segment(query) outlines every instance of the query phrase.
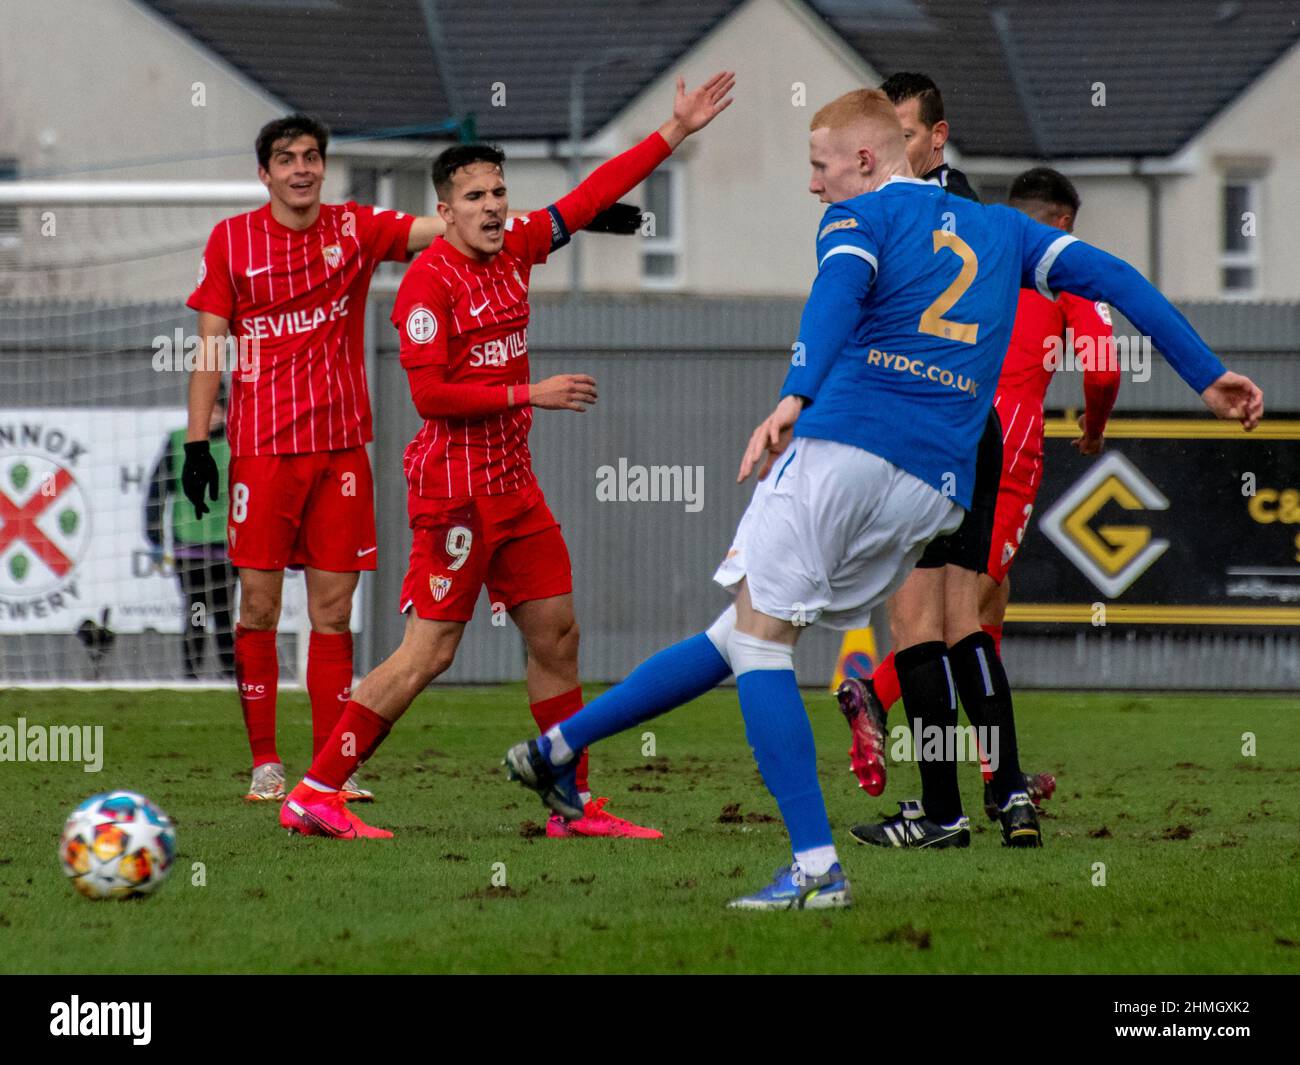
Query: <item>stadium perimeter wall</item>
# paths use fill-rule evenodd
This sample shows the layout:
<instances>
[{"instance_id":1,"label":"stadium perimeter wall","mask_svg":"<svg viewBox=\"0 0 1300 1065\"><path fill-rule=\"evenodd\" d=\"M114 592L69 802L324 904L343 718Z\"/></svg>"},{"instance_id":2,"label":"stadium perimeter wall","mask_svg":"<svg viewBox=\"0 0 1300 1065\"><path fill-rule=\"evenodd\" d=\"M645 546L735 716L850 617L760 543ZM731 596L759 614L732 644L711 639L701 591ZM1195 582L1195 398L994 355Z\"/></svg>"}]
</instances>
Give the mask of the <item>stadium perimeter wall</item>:
<instances>
[{"instance_id":1,"label":"stadium perimeter wall","mask_svg":"<svg viewBox=\"0 0 1300 1065\"><path fill-rule=\"evenodd\" d=\"M598 379L601 401L587 414L536 411L532 440L535 468L573 554L584 680L617 680L652 651L703 626L727 604L710 579L752 490L734 483L741 447L777 393L798 323L800 300L591 296L536 298L529 338L534 380L559 372L588 372ZM182 405L183 374L155 372L151 365L154 337L193 329L193 315L173 302L115 308L45 301L0 305L0 408ZM1254 635L1207 627L1171 634L1114 626L1059 636L1025 636L1009 626L1004 655L1014 684L1026 687L1292 689L1300 686L1300 634ZM368 349L376 433L373 449L380 537L380 568L365 590L358 665L364 668L386 655L400 640L402 621L396 607L409 544L400 456L418 423L396 353L396 334L387 323L392 297L374 296L369 307ZM1300 414L1300 304L1197 304L1182 308L1226 361L1257 379L1266 390L1270 415ZM446 682L488 682L523 678L523 649L513 626L494 625L484 597ZM0 682L89 679L85 653L73 635L0 637ZM176 636L122 636L99 672L102 679L169 679ZM1161 362L1147 382L1122 385L1117 413L1196 413L1200 403ZM669 501L638 502L598 499L598 486L620 488L619 466L676 467L691 491ZM824 684L833 668L839 635L813 630L800 645L799 672L804 683ZM1048 395L1049 410L1080 406L1078 374L1059 374ZM293 642L281 646L285 672L292 676Z\"/></svg>"}]
</instances>

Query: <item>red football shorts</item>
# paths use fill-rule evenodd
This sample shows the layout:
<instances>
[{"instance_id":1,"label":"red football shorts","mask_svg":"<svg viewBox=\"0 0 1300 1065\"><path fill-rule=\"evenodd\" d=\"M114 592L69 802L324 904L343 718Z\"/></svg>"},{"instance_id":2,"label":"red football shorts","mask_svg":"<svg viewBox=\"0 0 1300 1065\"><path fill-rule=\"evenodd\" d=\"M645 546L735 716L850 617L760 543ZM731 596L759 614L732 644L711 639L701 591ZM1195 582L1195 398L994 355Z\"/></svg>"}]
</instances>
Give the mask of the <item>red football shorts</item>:
<instances>
[{"instance_id":1,"label":"red football shorts","mask_svg":"<svg viewBox=\"0 0 1300 1065\"><path fill-rule=\"evenodd\" d=\"M999 585L1003 582L1023 541L1041 482L1031 487L1021 479L1010 477L1004 469L999 485L987 567L987 574Z\"/></svg>"},{"instance_id":2,"label":"red football shorts","mask_svg":"<svg viewBox=\"0 0 1300 1065\"><path fill-rule=\"evenodd\" d=\"M570 558L559 527L538 487L533 488L503 495L441 500L410 496L408 502L413 538L409 566L401 590L400 609L404 614L414 607L416 615L427 620L469 622L482 587L485 583L495 610L498 603L507 611L524 602L568 594L573 590Z\"/></svg>"},{"instance_id":3,"label":"red football shorts","mask_svg":"<svg viewBox=\"0 0 1300 1065\"><path fill-rule=\"evenodd\" d=\"M377 552L372 474L364 445L349 449L287 455L233 456L229 465L228 557L236 567L277 571L288 566L306 566L332 572L354 572L375 569Z\"/></svg>"}]
</instances>

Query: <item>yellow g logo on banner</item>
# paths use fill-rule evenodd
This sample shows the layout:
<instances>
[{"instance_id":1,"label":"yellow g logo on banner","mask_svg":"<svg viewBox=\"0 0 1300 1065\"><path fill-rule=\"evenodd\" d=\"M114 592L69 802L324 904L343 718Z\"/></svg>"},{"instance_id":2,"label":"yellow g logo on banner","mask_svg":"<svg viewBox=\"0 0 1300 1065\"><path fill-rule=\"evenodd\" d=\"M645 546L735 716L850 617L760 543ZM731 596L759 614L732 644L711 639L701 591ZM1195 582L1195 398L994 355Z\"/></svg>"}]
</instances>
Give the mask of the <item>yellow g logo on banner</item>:
<instances>
[{"instance_id":1,"label":"yellow g logo on banner","mask_svg":"<svg viewBox=\"0 0 1300 1065\"><path fill-rule=\"evenodd\" d=\"M1169 500L1120 452L1111 452L1099 461L1043 514L1041 529L1058 548L1099 590L1112 599L1118 597L1164 554L1170 545L1169 540L1153 537L1150 527L1143 525L1100 525L1094 529L1090 521L1109 503L1113 502L1126 511L1163 511L1169 508Z\"/></svg>"}]
</instances>

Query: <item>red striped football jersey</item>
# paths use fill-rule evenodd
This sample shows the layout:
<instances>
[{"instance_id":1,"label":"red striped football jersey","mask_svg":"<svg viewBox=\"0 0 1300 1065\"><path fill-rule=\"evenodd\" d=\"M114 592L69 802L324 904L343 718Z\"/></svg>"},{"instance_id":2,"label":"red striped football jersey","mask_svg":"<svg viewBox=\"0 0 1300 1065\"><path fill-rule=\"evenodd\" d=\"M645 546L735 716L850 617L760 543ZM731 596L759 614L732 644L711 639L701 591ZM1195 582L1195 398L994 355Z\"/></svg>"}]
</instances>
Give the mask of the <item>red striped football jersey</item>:
<instances>
[{"instance_id":1,"label":"red striped football jersey","mask_svg":"<svg viewBox=\"0 0 1300 1065\"><path fill-rule=\"evenodd\" d=\"M447 382L517 386L530 381L526 331L529 320L528 285L532 266L544 262L552 249L568 239L555 228L551 212L541 210L507 220L503 249L485 264L469 259L441 237L424 250L408 270L399 289L391 319L400 333L400 361L405 368L444 366ZM532 421L532 408L525 406L478 418L437 417L427 420L405 451L404 468L412 495L436 499L493 495L527 489L536 483L527 440Z\"/></svg>"},{"instance_id":2,"label":"red striped football jersey","mask_svg":"<svg viewBox=\"0 0 1300 1065\"><path fill-rule=\"evenodd\" d=\"M994 401L1003 429L1003 473L1033 488L1038 482L1042 470L1044 401L1054 370L1049 357L1052 341L1067 337L1067 327L1078 351L1086 345L1095 351L1105 347L1105 340L1113 335L1108 306L1063 291L1054 302L1031 289L1021 289L1011 338L1002 368ZM1100 418L1103 428L1118 386L1118 371L1099 368L1084 370L1085 386L1100 381L1110 394Z\"/></svg>"},{"instance_id":3,"label":"red striped football jersey","mask_svg":"<svg viewBox=\"0 0 1300 1065\"><path fill-rule=\"evenodd\" d=\"M188 307L229 319L231 337L253 349L253 371L233 374L227 425L233 455L297 454L355 447L372 440L370 401L365 377L363 340L366 296L373 270L383 260L405 260L412 216L349 202L321 205L318 221L303 231L287 228L274 219L269 206L221 221L211 233Z\"/></svg>"}]
</instances>

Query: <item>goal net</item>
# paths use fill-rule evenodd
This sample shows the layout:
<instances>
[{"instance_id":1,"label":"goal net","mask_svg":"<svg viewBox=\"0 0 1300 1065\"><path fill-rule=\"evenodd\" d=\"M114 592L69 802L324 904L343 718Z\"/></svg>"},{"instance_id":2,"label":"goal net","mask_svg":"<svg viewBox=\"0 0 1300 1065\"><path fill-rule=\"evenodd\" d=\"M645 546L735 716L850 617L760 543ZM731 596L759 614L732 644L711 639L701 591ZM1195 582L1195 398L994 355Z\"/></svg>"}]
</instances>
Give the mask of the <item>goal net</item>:
<instances>
[{"instance_id":1,"label":"goal net","mask_svg":"<svg viewBox=\"0 0 1300 1065\"><path fill-rule=\"evenodd\" d=\"M225 555L226 488L202 521L180 491L187 369L197 349L194 314L185 307L206 238L216 220L253 204L228 202L261 191L244 184L237 190L199 187L189 204L172 189L166 202L142 202L149 190L106 185L76 201L65 184L38 202L17 202L40 195L0 185L0 255L0 657L0 682L6 684L229 684L233 673L233 628L239 585ZM284 681L298 675L298 634L306 629L303 578L291 570L285 581L280 657ZM213 425L213 451L225 462L220 421Z\"/></svg>"}]
</instances>

